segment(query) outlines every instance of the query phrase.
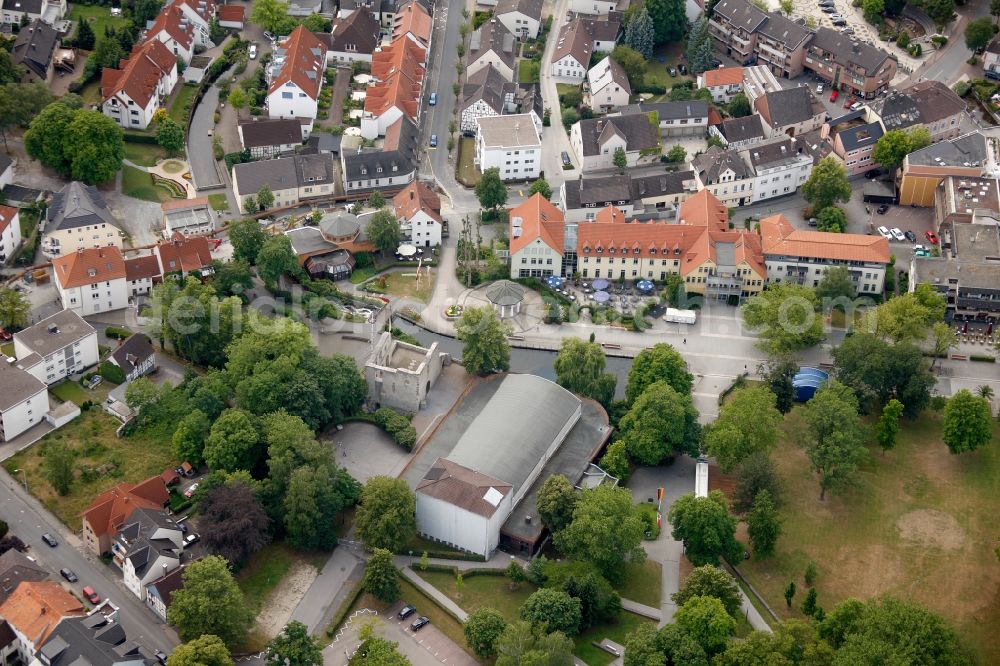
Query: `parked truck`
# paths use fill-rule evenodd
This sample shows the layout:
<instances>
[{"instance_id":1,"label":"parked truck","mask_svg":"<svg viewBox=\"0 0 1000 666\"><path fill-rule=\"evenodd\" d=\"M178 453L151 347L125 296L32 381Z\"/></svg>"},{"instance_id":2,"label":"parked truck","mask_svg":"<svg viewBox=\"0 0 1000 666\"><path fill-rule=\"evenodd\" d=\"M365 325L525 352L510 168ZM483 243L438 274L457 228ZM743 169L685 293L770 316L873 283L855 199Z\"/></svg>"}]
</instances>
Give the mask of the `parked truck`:
<instances>
[{"instance_id":1,"label":"parked truck","mask_svg":"<svg viewBox=\"0 0 1000 666\"><path fill-rule=\"evenodd\" d=\"M692 325L696 323L697 312L693 310L682 310L668 307L663 317L663 320L669 323L680 323Z\"/></svg>"}]
</instances>

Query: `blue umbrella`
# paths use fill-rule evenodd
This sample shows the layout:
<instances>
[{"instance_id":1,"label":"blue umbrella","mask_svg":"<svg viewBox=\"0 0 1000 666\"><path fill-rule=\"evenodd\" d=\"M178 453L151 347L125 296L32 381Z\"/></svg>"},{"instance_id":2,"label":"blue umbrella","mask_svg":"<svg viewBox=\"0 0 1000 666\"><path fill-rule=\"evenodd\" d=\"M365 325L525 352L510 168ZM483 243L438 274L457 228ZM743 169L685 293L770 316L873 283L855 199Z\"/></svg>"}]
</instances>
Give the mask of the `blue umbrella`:
<instances>
[{"instance_id":1,"label":"blue umbrella","mask_svg":"<svg viewBox=\"0 0 1000 666\"><path fill-rule=\"evenodd\" d=\"M636 288L641 291L653 291L654 285L651 281L647 280L641 280L636 283Z\"/></svg>"},{"instance_id":2,"label":"blue umbrella","mask_svg":"<svg viewBox=\"0 0 1000 666\"><path fill-rule=\"evenodd\" d=\"M553 276L546 277L546 284L553 289L557 289L564 285L564 279L558 276Z\"/></svg>"},{"instance_id":3,"label":"blue umbrella","mask_svg":"<svg viewBox=\"0 0 1000 666\"><path fill-rule=\"evenodd\" d=\"M592 296L593 300L597 302L602 303L606 302L610 300L610 293L603 291L596 291Z\"/></svg>"},{"instance_id":4,"label":"blue umbrella","mask_svg":"<svg viewBox=\"0 0 1000 666\"><path fill-rule=\"evenodd\" d=\"M607 280L603 279L595 279L592 285L594 289L598 291L602 291L606 289L611 284Z\"/></svg>"}]
</instances>

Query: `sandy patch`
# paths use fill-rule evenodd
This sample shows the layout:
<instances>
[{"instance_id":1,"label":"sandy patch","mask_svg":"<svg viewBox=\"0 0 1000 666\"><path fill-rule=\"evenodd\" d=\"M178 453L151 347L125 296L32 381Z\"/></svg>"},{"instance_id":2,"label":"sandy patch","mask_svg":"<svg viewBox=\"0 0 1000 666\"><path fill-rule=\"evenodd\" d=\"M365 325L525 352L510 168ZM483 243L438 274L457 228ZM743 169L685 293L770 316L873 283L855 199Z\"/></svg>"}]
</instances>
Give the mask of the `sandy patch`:
<instances>
[{"instance_id":1,"label":"sandy patch","mask_svg":"<svg viewBox=\"0 0 1000 666\"><path fill-rule=\"evenodd\" d=\"M926 509L908 512L896 520L896 528L903 539L914 542L922 546L939 548L945 550L956 550L962 547L966 539L966 535L957 520L952 515L936 510Z\"/></svg>"},{"instance_id":2,"label":"sandy patch","mask_svg":"<svg viewBox=\"0 0 1000 666\"><path fill-rule=\"evenodd\" d=\"M293 566L277 588L270 594L257 618L257 628L269 639L279 634L288 622L293 611L318 575L317 569L309 564L298 562Z\"/></svg>"}]
</instances>

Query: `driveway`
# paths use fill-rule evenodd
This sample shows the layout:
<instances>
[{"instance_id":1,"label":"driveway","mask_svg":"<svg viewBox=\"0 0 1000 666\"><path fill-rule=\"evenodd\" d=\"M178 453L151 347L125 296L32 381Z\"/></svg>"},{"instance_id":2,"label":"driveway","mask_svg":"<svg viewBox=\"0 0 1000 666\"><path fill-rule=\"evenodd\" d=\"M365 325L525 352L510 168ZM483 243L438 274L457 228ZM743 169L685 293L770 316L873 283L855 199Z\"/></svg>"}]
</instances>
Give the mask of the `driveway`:
<instances>
[{"instance_id":1,"label":"driveway","mask_svg":"<svg viewBox=\"0 0 1000 666\"><path fill-rule=\"evenodd\" d=\"M151 245L161 239L160 230L162 226L162 210L160 204L136 199L116 191L105 194L105 198L114 216L128 236L125 243L129 247L137 247Z\"/></svg>"},{"instance_id":2,"label":"driveway","mask_svg":"<svg viewBox=\"0 0 1000 666\"><path fill-rule=\"evenodd\" d=\"M194 185L200 190L216 188L224 185L217 168L209 135L209 131L214 131L214 113L218 103L218 89L213 85L206 92L194 113L188 137L188 159L191 165ZM229 76L229 72L222 75Z\"/></svg>"}]
</instances>

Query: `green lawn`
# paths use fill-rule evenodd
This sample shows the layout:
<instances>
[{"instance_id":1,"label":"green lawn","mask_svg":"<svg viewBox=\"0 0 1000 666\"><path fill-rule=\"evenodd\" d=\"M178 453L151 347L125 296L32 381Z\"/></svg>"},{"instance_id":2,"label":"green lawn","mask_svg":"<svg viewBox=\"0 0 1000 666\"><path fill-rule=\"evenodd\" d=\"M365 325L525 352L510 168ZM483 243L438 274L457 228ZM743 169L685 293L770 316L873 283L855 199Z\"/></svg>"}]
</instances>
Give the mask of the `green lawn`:
<instances>
[{"instance_id":1,"label":"green lawn","mask_svg":"<svg viewBox=\"0 0 1000 666\"><path fill-rule=\"evenodd\" d=\"M481 174L474 162L475 144L475 139L464 137L459 139L459 148L456 179L460 182L468 187L473 187L478 183L481 178Z\"/></svg>"},{"instance_id":2,"label":"green lawn","mask_svg":"<svg viewBox=\"0 0 1000 666\"><path fill-rule=\"evenodd\" d=\"M606 666L615 660L615 656L591 644L607 638L619 644L624 644L626 636L634 631L642 624L650 624L655 626L654 621L628 612L622 612L615 623L593 627L575 638L576 649L574 654L590 666Z\"/></svg>"},{"instance_id":3,"label":"green lawn","mask_svg":"<svg viewBox=\"0 0 1000 666\"><path fill-rule=\"evenodd\" d=\"M510 581L504 576L478 575L464 578L462 592L458 593L455 574L448 572L420 571L418 566L415 573L445 594L463 609L472 612L483 607L495 608L509 621L515 621L519 616L520 605L538 588L528 582L521 583L516 590L510 590Z\"/></svg>"},{"instance_id":4,"label":"green lawn","mask_svg":"<svg viewBox=\"0 0 1000 666\"><path fill-rule=\"evenodd\" d=\"M37 212L32 209L19 209L19 224L22 238L28 238L34 233L39 221Z\"/></svg>"},{"instance_id":5,"label":"green lawn","mask_svg":"<svg viewBox=\"0 0 1000 666\"><path fill-rule=\"evenodd\" d=\"M81 89L80 94L86 106L96 105L101 103L102 99L99 80L89 82Z\"/></svg>"},{"instance_id":6,"label":"green lawn","mask_svg":"<svg viewBox=\"0 0 1000 666\"><path fill-rule=\"evenodd\" d=\"M14 357L14 346L12 342L8 343L0 344L0 353L8 357Z\"/></svg>"},{"instance_id":7,"label":"green lawn","mask_svg":"<svg viewBox=\"0 0 1000 666\"><path fill-rule=\"evenodd\" d=\"M106 28L117 28L123 26L127 20L123 17L112 17L108 6L95 5L85 5L72 3L68 18L73 21L86 20L90 23L98 43L104 38ZM72 35L76 36L76 27Z\"/></svg>"},{"instance_id":8,"label":"green lawn","mask_svg":"<svg viewBox=\"0 0 1000 666\"><path fill-rule=\"evenodd\" d=\"M130 166L123 166L122 191L123 193L134 198L157 203L173 200L175 198L166 187L154 184L149 173Z\"/></svg>"},{"instance_id":9,"label":"green lawn","mask_svg":"<svg viewBox=\"0 0 1000 666\"><path fill-rule=\"evenodd\" d=\"M537 83L540 79L540 65L539 61L530 59L519 59L517 75L519 83Z\"/></svg>"},{"instance_id":10,"label":"green lawn","mask_svg":"<svg viewBox=\"0 0 1000 666\"><path fill-rule=\"evenodd\" d=\"M994 443L970 454L951 455L941 440L941 413L929 411L914 422L904 421L895 449L884 454L874 446L859 473L857 488L819 502L819 488L804 452L787 435L772 455L783 483L785 502L782 508L783 531L773 558L744 562L739 567L776 612L785 617L799 617L798 608L804 597L803 571L810 560L817 562L819 573L816 584L820 605L828 611L846 597L868 598L886 593L921 603L946 618L977 649L982 663L1000 663L1000 615L996 590L1000 588L1000 572L994 552L998 539L997 520L1000 511L1000 429L994 422ZM789 580L795 580L800 590L789 611L781 594ZM787 431L793 431L798 420L798 408L786 420Z\"/></svg>"},{"instance_id":11,"label":"green lawn","mask_svg":"<svg viewBox=\"0 0 1000 666\"><path fill-rule=\"evenodd\" d=\"M53 394L63 402L73 402L79 406L88 400L92 400L92 396L88 395L87 391L76 382L71 380L67 380L62 383L50 389Z\"/></svg>"},{"instance_id":12,"label":"green lawn","mask_svg":"<svg viewBox=\"0 0 1000 666\"><path fill-rule=\"evenodd\" d=\"M423 270L419 282L414 275L416 267L412 271L408 271L405 275L400 272L385 274L386 293L398 297L413 299L425 303L429 301L433 287L433 281L428 275L426 269Z\"/></svg>"},{"instance_id":13,"label":"green lawn","mask_svg":"<svg viewBox=\"0 0 1000 666\"><path fill-rule=\"evenodd\" d=\"M209 202L213 210L221 212L224 212L229 210L228 200L226 194L222 193L208 194Z\"/></svg>"},{"instance_id":14,"label":"green lawn","mask_svg":"<svg viewBox=\"0 0 1000 666\"><path fill-rule=\"evenodd\" d=\"M187 123L187 115L190 109L188 108L192 102L198 90L198 85L184 84L180 86L169 109L169 116L176 122L186 129Z\"/></svg>"},{"instance_id":15,"label":"green lawn","mask_svg":"<svg viewBox=\"0 0 1000 666\"><path fill-rule=\"evenodd\" d=\"M5 469L12 474L15 469L26 471L29 488L33 495L73 531L81 529L80 515L98 494L122 482L136 483L176 465L171 438L172 430L143 431L126 438L118 438L115 434L120 422L97 407L84 412L81 416L4 462ZM42 453L49 442L62 442L76 453L77 476L66 496L58 496L45 478ZM82 469L94 469L96 473L89 480L82 475ZM58 387L53 392L59 394Z\"/></svg>"},{"instance_id":16,"label":"green lawn","mask_svg":"<svg viewBox=\"0 0 1000 666\"><path fill-rule=\"evenodd\" d=\"M143 144L127 141L124 144L125 158L136 165L150 167L155 166L158 160L166 158L166 153L159 145Z\"/></svg>"},{"instance_id":17,"label":"green lawn","mask_svg":"<svg viewBox=\"0 0 1000 666\"><path fill-rule=\"evenodd\" d=\"M655 608L660 608L662 590L661 581L661 565L657 562L647 560L642 564L626 563L625 568L625 575L622 583L614 586L622 597Z\"/></svg>"},{"instance_id":18,"label":"green lawn","mask_svg":"<svg viewBox=\"0 0 1000 666\"><path fill-rule=\"evenodd\" d=\"M279 542L267 545L251 557L237 575L237 581L249 605L255 613L259 612L267 598L289 572L301 555L283 543Z\"/></svg>"},{"instance_id":19,"label":"green lawn","mask_svg":"<svg viewBox=\"0 0 1000 666\"><path fill-rule=\"evenodd\" d=\"M355 270L351 275L349 279L352 284L359 285L375 275L377 271L374 267L368 267Z\"/></svg>"}]
</instances>

